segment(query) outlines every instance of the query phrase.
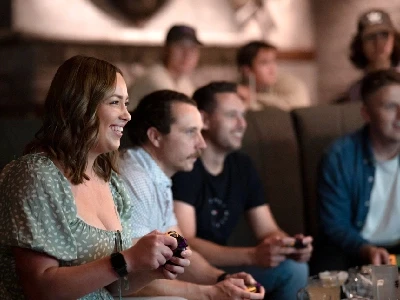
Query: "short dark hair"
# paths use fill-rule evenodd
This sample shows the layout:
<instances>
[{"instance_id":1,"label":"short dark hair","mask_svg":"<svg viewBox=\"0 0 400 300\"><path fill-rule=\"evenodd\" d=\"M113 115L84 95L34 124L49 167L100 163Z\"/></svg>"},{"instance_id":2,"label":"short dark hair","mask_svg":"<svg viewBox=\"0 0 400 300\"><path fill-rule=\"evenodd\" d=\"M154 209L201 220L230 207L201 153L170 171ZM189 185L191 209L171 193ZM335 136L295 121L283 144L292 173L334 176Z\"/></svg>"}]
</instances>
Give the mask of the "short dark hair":
<instances>
[{"instance_id":1,"label":"short dark hair","mask_svg":"<svg viewBox=\"0 0 400 300\"><path fill-rule=\"evenodd\" d=\"M219 93L237 93L237 87L236 83L232 82L224 81L215 81L199 88L194 92L193 97L197 104L198 109L204 111L208 113L212 113L216 106L216 102L215 95Z\"/></svg>"},{"instance_id":2,"label":"short dark hair","mask_svg":"<svg viewBox=\"0 0 400 300\"><path fill-rule=\"evenodd\" d=\"M170 90L158 90L145 96L140 100L138 105L131 114L131 121L126 126L128 133L128 135L134 147L142 146L148 141L147 130L152 127L156 128L161 133L165 135L169 133L171 126L175 121L171 108L173 103L185 103L196 106L196 102L191 99L185 94Z\"/></svg>"},{"instance_id":3,"label":"short dark hair","mask_svg":"<svg viewBox=\"0 0 400 300\"><path fill-rule=\"evenodd\" d=\"M349 58L355 67L362 70L368 66L369 62L363 51L363 43L361 33L357 33L353 38L350 47L350 53ZM394 44L392 53L390 58L392 67L398 65L400 61L400 36L399 32L395 31L394 34Z\"/></svg>"},{"instance_id":4,"label":"short dark hair","mask_svg":"<svg viewBox=\"0 0 400 300\"><path fill-rule=\"evenodd\" d=\"M243 66L252 66L254 60L258 53L260 49L274 50L278 49L273 45L267 42L263 41L252 41L239 48L236 58L237 65L239 68Z\"/></svg>"},{"instance_id":5,"label":"short dark hair","mask_svg":"<svg viewBox=\"0 0 400 300\"><path fill-rule=\"evenodd\" d=\"M362 79L361 84L361 92L362 100L364 104L368 101L369 97L379 90L381 88L389 85L396 84L400 85L400 73L393 69L387 70L381 70L369 73Z\"/></svg>"}]
</instances>

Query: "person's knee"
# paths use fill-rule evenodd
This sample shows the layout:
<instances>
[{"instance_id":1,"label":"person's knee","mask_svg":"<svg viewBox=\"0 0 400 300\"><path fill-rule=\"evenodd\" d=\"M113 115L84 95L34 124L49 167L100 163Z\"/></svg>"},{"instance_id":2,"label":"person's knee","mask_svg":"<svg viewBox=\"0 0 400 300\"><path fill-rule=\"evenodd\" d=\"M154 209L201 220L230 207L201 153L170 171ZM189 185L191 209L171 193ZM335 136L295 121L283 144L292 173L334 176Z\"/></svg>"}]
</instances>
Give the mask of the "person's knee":
<instances>
[{"instance_id":1,"label":"person's knee","mask_svg":"<svg viewBox=\"0 0 400 300\"><path fill-rule=\"evenodd\" d=\"M279 266L283 269L280 271L286 274L289 274L294 278L297 280L301 279L305 282L307 279L309 275L309 269L307 264L306 263L302 263L289 259L287 259Z\"/></svg>"},{"instance_id":2,"label":"person's knee","mask_svg":"<svg viewBox=\"0 0 400 300\"><path fill-rule=\"evenodd\" d=\"M270 284L270 288L267 299L291 300L296 298L297 293L300 289L305 287L307 283L308 273L309 275L308 265L305 263L300 263L290 259L287 259L278 266L271 270L273 276L267 277L267 281L273 279Z\"/></svg>"}]
</instances>

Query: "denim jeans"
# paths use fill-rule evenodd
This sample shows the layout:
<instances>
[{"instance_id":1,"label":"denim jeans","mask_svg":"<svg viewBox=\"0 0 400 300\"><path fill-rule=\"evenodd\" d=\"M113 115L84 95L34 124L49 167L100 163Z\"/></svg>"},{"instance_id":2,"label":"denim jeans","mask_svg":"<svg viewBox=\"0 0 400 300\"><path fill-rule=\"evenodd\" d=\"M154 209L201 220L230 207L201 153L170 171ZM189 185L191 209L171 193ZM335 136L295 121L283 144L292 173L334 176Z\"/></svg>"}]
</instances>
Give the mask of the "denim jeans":
<instances>
[{"instance_id":1,"label":"denim jeans","mask_svg":"<svg viewBox=\"0 0 400 300\"><path fill-rule=\"evenodd\" d=\"M252 275L256 281L263 285L266 291L265 299L272 300L292 300L296 299L298 290L306 286L309 274L308 265L305 263L300 263L290 259L287 259L278 266L273 268L264 268L253 266L223 267L224 270L229 273L235 273L243 271Z\"/></svg>"}]
</instances>

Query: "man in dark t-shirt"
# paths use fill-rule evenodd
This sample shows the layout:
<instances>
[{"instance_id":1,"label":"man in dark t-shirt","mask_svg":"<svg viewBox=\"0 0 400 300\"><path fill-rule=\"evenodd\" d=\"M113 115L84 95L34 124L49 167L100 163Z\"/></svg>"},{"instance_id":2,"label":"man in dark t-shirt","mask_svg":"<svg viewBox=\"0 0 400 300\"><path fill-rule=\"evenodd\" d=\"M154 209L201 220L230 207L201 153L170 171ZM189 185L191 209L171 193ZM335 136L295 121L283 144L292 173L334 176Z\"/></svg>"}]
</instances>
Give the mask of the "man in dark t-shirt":
<instances>
[{"instance_id":1,"label":"man in dark t-shirt","mask_svg":"<svg viewBox=\"0 0 400 300\"><path fill-rule=\"evenodd\" d=\"M224 162L224 171L219 174L215 175L208 173L203 164L201 159L197 160L194 166L193 172L187 173L180 173L173 178L173 187L174 199L181 199L195 208L197 224L196 225L196 235L202 239L209 240L221 245L226 245L227 241L243 212L255 207L266 204L260 180L255 170L249 157L242 153L236 151L228 154Z\"/></svg>"},{"instance_id":2,"label":"man in dark t-shirt","mask_svg":"<svg viewBox=\"0 0 400 300\"><path fill-rule=\"evenodd\" d=\"M239 151L247 124L244 116L245 108L236 91L236 84L227 82L213 82L197 90L193 96L203 117L204 128L202 132L207 145L191 172L176 174L173 178L174 209L182 232L189 241L191 247L201 253L210 263L230 271L242 270L252 274L255 279L265 287L267 299L295 299L298 290L306 285L308 274L307 262L312 252L312 237L297 236L304 242L305 248L299 250L294 247L295 237L289 237L276 223L265 199L261 182L249 157ZM227 247L227 241L240 217L245 212L259 244L253 247Z\"/></svg>"}]
</instances>

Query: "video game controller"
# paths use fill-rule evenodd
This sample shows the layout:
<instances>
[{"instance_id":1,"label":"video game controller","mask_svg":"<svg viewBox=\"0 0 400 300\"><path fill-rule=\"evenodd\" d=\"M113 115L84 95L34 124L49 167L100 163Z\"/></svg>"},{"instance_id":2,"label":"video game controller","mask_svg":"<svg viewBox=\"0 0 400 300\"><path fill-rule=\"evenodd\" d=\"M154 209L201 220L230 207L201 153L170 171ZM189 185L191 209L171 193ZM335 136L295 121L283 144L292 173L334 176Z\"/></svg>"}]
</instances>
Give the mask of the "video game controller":
<instances>
[{"instance_id":1,"label":"video game controller","mask_svg":"<svg viewBox=\"0 0 400 300\"><path fill-rule=\"evenodd\" d=\"M301 238L295 238L294 242L291 243L287 245L289 247L293 247L297 249L302 249L307 247L308 245L304 243L303 239Z\"/></svg>"},{"instance_id":2,"label":"video game controller","mask_svg":"<svg viewBox=\"0 0 400 300\"><path fill-rule=\"evenodd\" d=\"M259 293L260 291L261 284L259 283L254 284L256 285L246 285L246 289L248 292L255 293Z\"/></svg>"},{"instance_id":3,"label":"video game controller","mask_svg":"<svg viewBox=\"0 0 400 300\"><path fill-rule=\"evenodd\" d=\"M302 249L307 247L307 244L305 244L302 238L296 238L293 247L297 249Z\"/></svg>"},{"instance_id":4,"label":"video game controller","mask_svg":"<svg viewBox=\"0 0 400 300\"><path fill-rule=\"evenodd\" d=\"M397 266L400 271L400 255L398 254L389 254L389 264L392 265Z\"/></svg>"},{"instance_id":5,"label":"video game controller","mask_svg":"<svg viewBox=\"0 0 400 300\"><path fill-rule=\"evenodd\" d=\"M182 236L175 231L168 231L166 234L176 239L178 244L176 248L173 251L173 256L177 257L182 258L181 253L182 251L186 250L186 248L188 245L187 240ZM176 265L168 260L166 263Z\"/></svg>"}]
</instances>

